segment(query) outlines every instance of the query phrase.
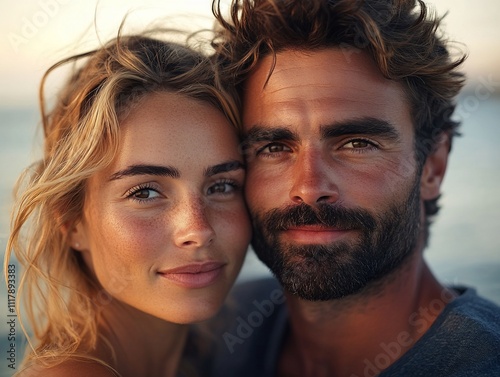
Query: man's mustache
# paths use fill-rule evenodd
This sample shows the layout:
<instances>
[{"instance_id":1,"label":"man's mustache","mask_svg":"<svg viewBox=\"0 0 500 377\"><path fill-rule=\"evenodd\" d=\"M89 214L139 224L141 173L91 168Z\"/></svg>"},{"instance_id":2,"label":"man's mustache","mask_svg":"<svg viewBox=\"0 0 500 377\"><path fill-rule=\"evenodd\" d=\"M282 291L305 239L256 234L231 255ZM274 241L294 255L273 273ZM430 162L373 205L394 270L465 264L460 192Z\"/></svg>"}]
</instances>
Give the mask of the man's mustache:
<instances>
[{"instance_id":1,"label":"man's mustache","mask_svg":"<svg viewBox=\"0 0 500 377\"><path fill-rule=\"evenodd\" d=\"M319 204L316 208L304 203L297 205L292 205L280 208L276 208L265 213L263 219L265 229L270 232L279 231L283 231L293 227L308 225L316 225L339 229L340 230L350 230L355 229L371 231L375 229L376 225L376 220L368 211L358 208L346 208L339 205Z\"/></svg>"}]
</instances>

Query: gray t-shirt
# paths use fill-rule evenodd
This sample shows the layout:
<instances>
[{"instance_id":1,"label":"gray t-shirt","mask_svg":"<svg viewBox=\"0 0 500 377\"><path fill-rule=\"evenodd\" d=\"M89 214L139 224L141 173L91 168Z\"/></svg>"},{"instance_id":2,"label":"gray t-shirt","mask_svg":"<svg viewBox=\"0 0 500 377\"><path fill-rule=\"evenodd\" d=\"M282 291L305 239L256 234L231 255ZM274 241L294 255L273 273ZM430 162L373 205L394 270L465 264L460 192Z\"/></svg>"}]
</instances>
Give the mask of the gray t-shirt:
<instances>
[{"instance_id":1,"label":"gray t-shirt","mask_svg":"<svg viewBox=\"0 0 500 377\"><path fill-rule=\"evenodd\" d=\"M409 341L409 334L402 333L392 342L381 344L381 353L373 360L365 360L364 374L355 377L375 376L386 377L402 376L407 377L435 377L444 376L463 377L500 376L500 307L478 296L474 289L453 287L460 295L445 307L446 298L432 302L427 311L444 309L426 333L416 342L414 346L388 368L386 366L399 357L400 347ZM223 310L217 320L221 326L216 332L215 339L214 353L211 358L211 377L274 377L282 344L288 331L288 315L282 288L275 279L262 279L238 285L234 288L230 297L233 303ZM410 324L423 327L427 312L422 311L409 318Z\"/></svg>"}]
</instances>

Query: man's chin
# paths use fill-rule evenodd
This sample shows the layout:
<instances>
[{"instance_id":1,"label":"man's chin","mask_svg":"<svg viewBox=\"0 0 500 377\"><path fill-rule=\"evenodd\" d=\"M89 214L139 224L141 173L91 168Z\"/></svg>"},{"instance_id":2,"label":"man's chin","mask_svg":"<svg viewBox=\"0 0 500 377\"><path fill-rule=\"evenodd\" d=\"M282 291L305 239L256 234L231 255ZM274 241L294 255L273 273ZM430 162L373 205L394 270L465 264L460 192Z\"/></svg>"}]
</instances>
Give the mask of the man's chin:
<instances>
[{"instance_id":1,"label":"man's chin","mask_svg":"<svg viewBox=\"0 0 500 377\"><path fill-rule=\"evenodd\" d=\"M295 297L303 300L316 302L321 301L329 301L343 299L347 297L352 296L362 291L365 285L351 286L347 287L344 285L343 287L327 284L318 284L317 279L314 278L310 279L297 279L297 276L293 279L289 279L285 276L281 276L282 279L278 278L284 290Z\"/></svg>"}]
</instances>

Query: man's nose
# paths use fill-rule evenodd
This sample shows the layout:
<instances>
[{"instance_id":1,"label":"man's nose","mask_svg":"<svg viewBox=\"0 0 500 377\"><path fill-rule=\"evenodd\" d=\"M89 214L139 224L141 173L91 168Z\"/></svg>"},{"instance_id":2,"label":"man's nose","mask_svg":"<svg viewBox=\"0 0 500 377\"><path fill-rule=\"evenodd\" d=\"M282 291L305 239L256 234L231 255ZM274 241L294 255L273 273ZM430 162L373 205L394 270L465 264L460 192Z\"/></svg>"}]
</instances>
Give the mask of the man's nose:
<instances>
[{"instance_id":1,"label":"man's nose","mask_svg":"<svg viewBox=\"0 0 500 377\"><path fill-rule=\"evenodd\" d=\"M314 206L320 203L335 203L339 198L339 192L338 187L335 182L335 176L329 156L325 156L321 150L311 148L299 152L293 168L293 184L290 193L290 199L296 204L305 203Z\"/></svg>"},{"instance_id":2,"label":"man's nose","mask_svg":"<svg viewBox=\"0 0 500 377\"><path fill-rule=\"evenodd\" d=\"M209 221L208 212L208 208L202 199L194 195L190 195L181 201L177 207L176 214L171 220L174 228L173 235L175 245L180 248L189 249L196 249L205 247L211 244L216 239L216 234Z\"/></svg>"}]
</instances>

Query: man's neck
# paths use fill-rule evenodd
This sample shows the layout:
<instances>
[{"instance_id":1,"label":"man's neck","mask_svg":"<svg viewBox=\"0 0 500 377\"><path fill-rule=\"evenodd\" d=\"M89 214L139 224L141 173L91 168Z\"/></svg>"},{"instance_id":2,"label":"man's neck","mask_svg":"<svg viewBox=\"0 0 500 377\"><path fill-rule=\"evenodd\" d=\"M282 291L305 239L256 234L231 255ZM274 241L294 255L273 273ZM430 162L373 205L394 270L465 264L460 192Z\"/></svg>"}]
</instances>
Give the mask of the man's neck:
<instances>
[{"instance_id":1,"label":"man's neck","mask_svg":"<svg viewBox=\"0 0 500 377\"><path fill-rule=\"evenodd\" d=\"M434 277L419 252L397 271L382 282L366 289L361 293L348 298L325 302L316 302L306 301L291 295L287 295L291 326L291 330L280 360L279 370L281 375L292 376L328 376L349 377L369 375L375 375L393 363L412 347L429 328L449 300L450 294ZM443 303L438 306L435 300Z\"/></svg>"}]
</instances>

